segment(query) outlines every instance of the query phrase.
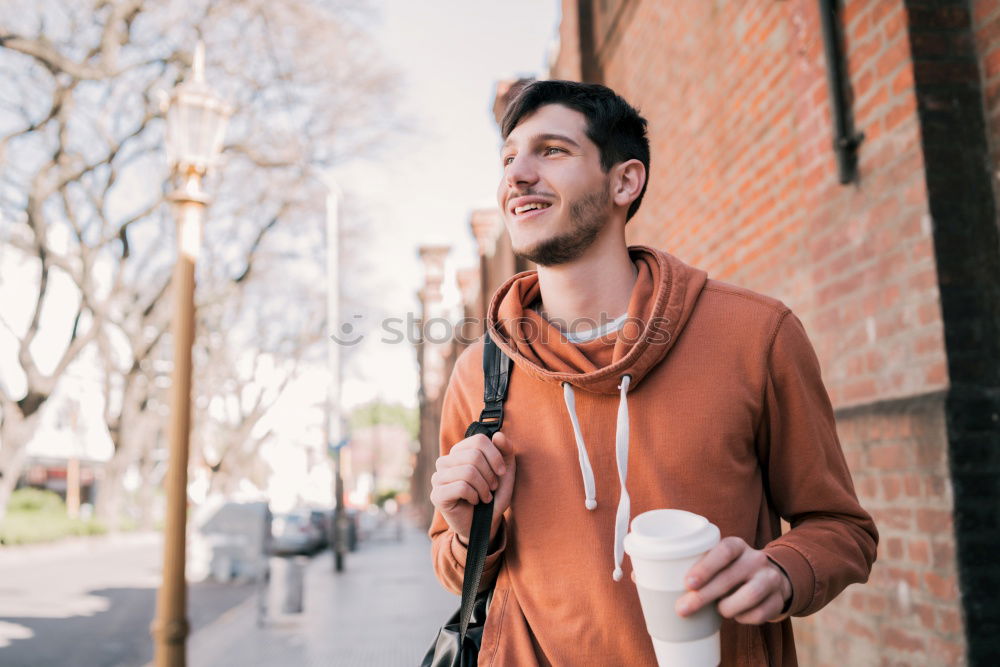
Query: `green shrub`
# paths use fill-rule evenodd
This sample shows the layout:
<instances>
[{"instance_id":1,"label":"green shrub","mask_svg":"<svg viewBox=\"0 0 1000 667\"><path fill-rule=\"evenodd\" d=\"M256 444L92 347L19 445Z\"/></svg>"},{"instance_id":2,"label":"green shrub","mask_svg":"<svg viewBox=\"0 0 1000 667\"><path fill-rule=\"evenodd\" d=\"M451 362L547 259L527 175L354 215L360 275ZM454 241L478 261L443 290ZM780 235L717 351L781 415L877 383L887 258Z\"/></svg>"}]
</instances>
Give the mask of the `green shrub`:
<instances>
[{"instance_id":1,"label":"green shrub","mask_svg":"<svg viewBox=\"0 0 1000 667\"><path fill-rule=\"evenodd\" d=\"M379 508L383 508L385 504L388 500L396 498L399 492L395 488L378 492L375 497L374 502Z\"/></svg>"},{"instance_id":2,"label":"green shrub","mask_svg":"<svg viewBox=\"0 0 1000 667\"><path fill-rule=\"evenodd\" d=\"M25 544L57 540L68 536L101 534L105 532L104 525L93 519L86 520L69 518L66 512L65 505L60 497L52 491L26 488L14 492L8 505L7 515L0 521L0 544L6 545Z\"/></svg>"},{"instance_id":3,"label":"green shrub","mask_svg":"<svg viewBox=\"0 0 1000 667\"><path fill-rule=\"evenodd\" d=\"M52 491L33 488L23 488L14 491L7 506L10 513L33 512L66 513L66 508L62 499L56 492Z\"/></svg>"}]
</instances>

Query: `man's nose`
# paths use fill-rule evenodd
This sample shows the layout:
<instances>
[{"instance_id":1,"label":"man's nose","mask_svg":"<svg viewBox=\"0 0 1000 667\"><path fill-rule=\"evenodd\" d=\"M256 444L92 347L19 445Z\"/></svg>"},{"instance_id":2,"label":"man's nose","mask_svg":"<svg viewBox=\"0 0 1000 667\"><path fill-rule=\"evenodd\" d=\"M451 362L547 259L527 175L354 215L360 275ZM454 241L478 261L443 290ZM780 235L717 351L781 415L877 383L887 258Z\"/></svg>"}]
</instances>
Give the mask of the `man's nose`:
<instances>
[{"instance_id":1,"label":"man's nose","mask_svg":"<svg viewBox=\"0 0 1000 667\"><path fill-rule=\"evenodd\" d=\"M510 163L506 167L504 173L505 182L509 188L514 188L524 185L529 185L537 182L538 176L535 163L530 156L525 156L517 155L512 158Z\"/></svg>"}]
</instances>

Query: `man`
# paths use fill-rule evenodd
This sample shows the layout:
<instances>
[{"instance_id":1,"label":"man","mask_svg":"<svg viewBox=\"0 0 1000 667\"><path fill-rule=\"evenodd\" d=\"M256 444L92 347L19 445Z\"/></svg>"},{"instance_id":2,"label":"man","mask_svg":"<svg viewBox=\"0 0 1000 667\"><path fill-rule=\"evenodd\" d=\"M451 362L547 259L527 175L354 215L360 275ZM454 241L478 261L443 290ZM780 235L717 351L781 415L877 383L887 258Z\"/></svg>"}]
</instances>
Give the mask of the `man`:
<instances>
[{"instance_id":1,"label":"man","mask_svg":"<svg viewBox=\"0 0 1000 667\"><path fill-rule=\"evenodd\" d=\"M711 279L667 253L625 243L625 225L640 206L650 162L645 119L605 86L542 80L524 87L503 117L499 203L515 253L536 263L539 269L512 277L494 296L486 320L496 342L514 361L502 433L463 439L465 427L478 416L483 398L482 343L472 346L458 360L444 400L439 457L430 495L437 510L430 530L435 571L447 589L460 592L473 504L496 497L485 581L496 586L482 640L481 665L655 665L655 660L622 544L630 518L653 508L683 509L705 516L719 527L724 539L691 569L676 610L683 616L714 603L722 616L722 665L796 665L790 618L816 612L850 583L866 581L876 554L877 532L869 515L859 506L837 437L834 418L815 355L800 321L780 301ZM780 518L792 527L782 536Z\"/></svg>"}]
</instances>

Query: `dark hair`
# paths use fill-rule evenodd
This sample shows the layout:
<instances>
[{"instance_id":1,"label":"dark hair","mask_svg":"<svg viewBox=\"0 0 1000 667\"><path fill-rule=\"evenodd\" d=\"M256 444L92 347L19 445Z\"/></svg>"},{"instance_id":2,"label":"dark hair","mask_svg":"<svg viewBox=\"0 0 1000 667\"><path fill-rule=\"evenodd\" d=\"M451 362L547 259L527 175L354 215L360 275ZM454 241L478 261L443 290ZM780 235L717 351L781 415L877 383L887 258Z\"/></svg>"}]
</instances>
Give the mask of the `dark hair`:
<instances>
[{"instance_id":1,"label":"dark hair","mask_svg":"<svg viewBox=\"0 0 1000 667\"><path fill-rule=\"evenodd\" d=\"M648 181L650 158L649 142L646 133L647 122L635 108L609 88L602 85L559 80L544 80L529 82L520 89L505 111L500 124L502 138L506 139L521 121L544 105L559 104L582 113L587 121L586 135L600 148L601 167L605 173L616 164L632 159L638 159L645 166L647 178L638 197L633 201L628 210L626 220L631 219L638 209L644 195Z\"/></svg>"}]
</instances>

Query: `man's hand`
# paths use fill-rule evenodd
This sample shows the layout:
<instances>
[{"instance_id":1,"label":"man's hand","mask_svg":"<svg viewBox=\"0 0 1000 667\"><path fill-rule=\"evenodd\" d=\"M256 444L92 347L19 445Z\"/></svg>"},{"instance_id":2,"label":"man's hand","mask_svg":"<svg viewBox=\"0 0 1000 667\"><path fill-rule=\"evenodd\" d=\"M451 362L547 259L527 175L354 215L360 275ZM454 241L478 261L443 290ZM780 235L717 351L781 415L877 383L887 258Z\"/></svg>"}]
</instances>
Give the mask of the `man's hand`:
<instances>
[{"instance_id":1,"label":"man's hand","mask_svg":"<svg viewBox=\"0 0 1000 667\"><path fill-rule=\"evenodd\" d=\"M436 471L431 478L432 488L430 500L451 528L464 543L468 544L473 512L473 505L494 499L493 519L490 535L491 542L496 535L503 512L510 506L516 468L513 448L503 433L498 431L491 440L484 435L478 434L462 440L451 449L449 454L438 458L436 464Z\"/></svg>"},{"instance_id":2,"label":"man's hand","mask_svg":"<svg viewBox=\"0 0 1000 667\"><path fill-rule=\"evenodd\" d=\"M784 572L767 558L763 551L753 549L743 540L737 537L727 537L704 555L689 571L684 581L689 591L677 600L676 612L685 617L717 599L719 615L744 624L763 624L779 616L792 594L791 584Z\"/></svg>"}]
</instances>

